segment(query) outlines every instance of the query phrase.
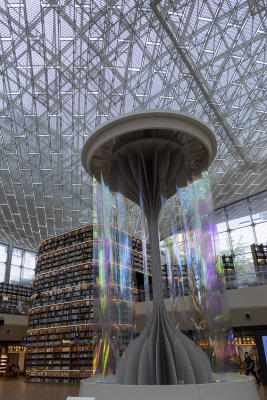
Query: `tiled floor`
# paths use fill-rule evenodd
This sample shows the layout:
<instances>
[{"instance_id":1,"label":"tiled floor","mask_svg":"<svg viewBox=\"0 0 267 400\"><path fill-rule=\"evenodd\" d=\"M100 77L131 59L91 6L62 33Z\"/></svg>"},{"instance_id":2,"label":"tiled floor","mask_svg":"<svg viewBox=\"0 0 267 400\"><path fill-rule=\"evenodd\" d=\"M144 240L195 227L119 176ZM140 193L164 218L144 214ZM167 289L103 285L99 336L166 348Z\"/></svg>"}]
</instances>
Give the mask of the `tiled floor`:
<instances>
[{"instance_id":1,"label":"tiled floor","mask_svg":"<svg viewBox=\"0 0 267 400\"><path fill-rule=\"evenodd\" d=\"M0 378L0 399L3 400L66 400L67 396L78 396L79 388L79 384L56 384L34 383L25 382L24 378ZM260 385L259 388L259 392L261 400L267 400L267 388Z\"/></svg>"}]
</instances>

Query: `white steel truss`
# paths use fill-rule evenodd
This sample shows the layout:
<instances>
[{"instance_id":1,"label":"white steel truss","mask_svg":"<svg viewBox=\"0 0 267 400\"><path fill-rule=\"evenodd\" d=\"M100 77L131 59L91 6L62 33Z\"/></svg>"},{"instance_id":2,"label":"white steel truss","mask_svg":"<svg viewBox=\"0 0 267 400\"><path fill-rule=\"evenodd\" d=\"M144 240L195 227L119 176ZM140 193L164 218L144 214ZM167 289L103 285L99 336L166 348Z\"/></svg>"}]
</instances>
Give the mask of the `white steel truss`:
<instances>
[{"instance_id":1,"label":"white steel truss","mask_svg":"<svg viewBox=\"0 0 267 400\"><path fill-rule=\"evenodd\" d=\"M182 110L202 119L214 129L218 142L218 154L210 169L210 174L215 208L267 189L267 137L266 133L267 45L267 0L161 0L19 0L0 0L0 240L35 250L42 239L92 221L91 180L81 167L80 154L84 142L96 127L108 119L133 110L155 108ZM133 233L140 233L140 215L133 205L130 209L130 217ZM161 224L168 229L168 210L164 211Z\"/></svg>"}]
</instances>

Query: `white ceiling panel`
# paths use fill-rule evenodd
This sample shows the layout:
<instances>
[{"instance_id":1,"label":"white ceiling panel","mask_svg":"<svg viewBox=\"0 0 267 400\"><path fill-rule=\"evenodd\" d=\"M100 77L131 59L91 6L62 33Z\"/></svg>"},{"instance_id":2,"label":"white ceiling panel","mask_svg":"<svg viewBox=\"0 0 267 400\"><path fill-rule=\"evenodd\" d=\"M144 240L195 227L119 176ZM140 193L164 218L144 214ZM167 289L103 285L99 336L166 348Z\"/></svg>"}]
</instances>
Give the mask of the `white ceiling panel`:
<instances>
[{"instance_id":1,"label":"white ceiling panel","mask_svg":"<svg viewBox=\"0 0 267 400\"><path fill-rule=\"evenodd\" d=\"M218 140L218 154L210 170L211 182L216 208L267 189L266 157L267 153L267 100L266 96L267 82L267 0L199 0L163 1L131 0L0 0L0 240L35 250L42 239L92 221L91 180L82 169L80 155L83 144L97 126L110 118L129 111L155 108L181 110L202 119L212 127ZM139 214L134 206L130 211L132 231L140 234ZM161 226L168 226L168 211L162 217Z\"/></svg>"}]
</instances>

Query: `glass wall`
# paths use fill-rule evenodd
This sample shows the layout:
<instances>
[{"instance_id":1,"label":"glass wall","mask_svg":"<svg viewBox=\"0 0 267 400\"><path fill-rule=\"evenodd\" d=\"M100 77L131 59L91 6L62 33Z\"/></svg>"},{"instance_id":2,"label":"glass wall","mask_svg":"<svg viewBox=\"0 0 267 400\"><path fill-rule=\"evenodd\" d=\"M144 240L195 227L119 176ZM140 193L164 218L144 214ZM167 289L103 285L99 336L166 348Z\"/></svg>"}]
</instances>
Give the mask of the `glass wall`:
<instances>
[{"instance_id":1,"label":"glass wall","mask_svg":"<svg viewBox=\"0 0 267 400\"><path fill-rule=\"evenodd\" d=\"M11 258L11 263L9 267L8 262L8 254L11 248L8 245L0 244L0 282L4 282L6 279L6 283L27 286L32 286L35 272L35 267L37 254L33 252L26 250L14 247L11 250L12 251ZM10 274L8 270L10 266Z\"/></svg>"},{"instance_id":2,"label":"glass wall","mask_svg":"<svg viewBox=\"0 0 267 400\"><path fill-rule=\"evenodd\" d=\"M11 263L10 278L9 283L14 284L27 286L31 286L33 282L34 276L35 265L36 257L35 253L17 248L13 248L12 253Z\"/></svg>"},{"instance_id":3,"label":"glass wall","mask_svg":"<svg viewBox=\"0 0 267 400\"><path fill-rule=\"evenodd\" d=\"M3 244L0 244L0 282L3 282L5 278L7 262L8 254L8 246Z\"/></svg>"},{"instance_id":4,"label":"glass wall","mask_svg":"<svg viewBox=\"0 0 267 400\"><path fill-rule=\"evenodd\" d=\"M265 244L267 241L267 191L258 194L250 197L246 199L216 210L215 215L217 225L220 244L220 248L221 254L227 256L232 255L234 260L235 269L238 277L255 272L251 250L251 244Z\"/></svg>"},{"instance_id":5,"label":"glass wall","mask_svg":"<svg viewBox=\"0 0 267 400\"><path fill-rule=\"evenodd\" d=\"M251 245L255 243L257 245L267 243L267 191L266 191L216 210L215 215L219 238L221 255L233 256L236 274L238 278L255 272L251 250ZM33 252L14 247L13 246L11 260L9 283L27 286L31 286L33 282L35 266L37 254ZM0 282L4 282L8 265L8 258L9 246L0 243ZM182 236L178 235L179 239L177 244L180 249L181 257L183 257L184 249L183 250Z\"/></svg>"}]
</instances>

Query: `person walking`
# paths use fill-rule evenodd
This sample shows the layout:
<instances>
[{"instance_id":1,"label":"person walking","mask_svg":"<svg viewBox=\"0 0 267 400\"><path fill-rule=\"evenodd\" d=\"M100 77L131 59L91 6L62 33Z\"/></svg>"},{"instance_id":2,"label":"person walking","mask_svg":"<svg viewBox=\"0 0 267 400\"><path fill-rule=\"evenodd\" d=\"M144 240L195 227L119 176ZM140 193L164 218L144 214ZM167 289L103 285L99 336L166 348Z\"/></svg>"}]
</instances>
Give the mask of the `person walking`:
<instances>
[{"instance_id":1,"label":"person walking","mask_svg":"<svg viewBox=\"0 0 267 400\"><path fill-rule=\"evenodd\" d=\"M246 371L246 373L247 377L248 376L250 372L256 379L258 385L260 382L260 381L254 369L255 365L255 363L253 359L248 355L248 352L245 352Z\"/></svg>"}]
</instances>

